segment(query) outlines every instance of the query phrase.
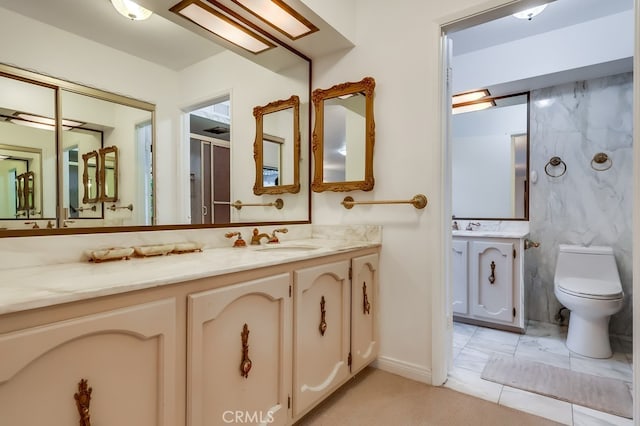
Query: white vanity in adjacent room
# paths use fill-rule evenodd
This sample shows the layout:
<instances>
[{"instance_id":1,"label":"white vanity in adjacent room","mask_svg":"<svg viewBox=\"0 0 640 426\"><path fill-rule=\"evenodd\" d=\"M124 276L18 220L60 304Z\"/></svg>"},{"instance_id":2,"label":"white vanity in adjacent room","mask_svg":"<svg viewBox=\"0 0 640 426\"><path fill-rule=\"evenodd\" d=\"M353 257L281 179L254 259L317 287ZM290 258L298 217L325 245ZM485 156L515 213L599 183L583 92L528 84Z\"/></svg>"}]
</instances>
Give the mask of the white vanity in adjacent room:
<instances>
[{"instance_id":1,"label":"white vanity in adjacent room","mask_svg":"<svg viewBox=\"0 0 640 426\"><path fill-rule=\"evenodd\" d=\"M510 231L454 230L451 255L452 273L453 312L454 320L524 333L525 325L524 298L524 266L525 244L528 231L524 230Z\"/></svg>"}]
</instances>

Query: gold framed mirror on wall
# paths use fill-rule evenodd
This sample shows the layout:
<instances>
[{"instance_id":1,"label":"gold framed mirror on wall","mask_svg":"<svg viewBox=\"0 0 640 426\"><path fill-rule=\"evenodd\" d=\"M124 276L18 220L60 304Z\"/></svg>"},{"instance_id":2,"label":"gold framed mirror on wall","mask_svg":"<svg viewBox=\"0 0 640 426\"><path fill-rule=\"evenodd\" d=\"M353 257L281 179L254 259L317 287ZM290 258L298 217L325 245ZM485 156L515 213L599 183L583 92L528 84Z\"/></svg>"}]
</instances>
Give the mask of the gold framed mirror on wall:
<instances>
[{"instance_id":1,"label":"gold framed mirror on wall","mask_svg":"<svg viewBox=\"0 0 640 426\"><path fill-rule=\"evenodd\" d=\"M349 82L336 85L328 89L315 89L312 94L315 114L315 121L313 133L314 177L311 189L316 192L331 191L340 192L358 190L368 191L374 188L373 155L375 139L374 105L373 101L375 85L375 80L371 77L366 77L358 82Z\"/></svg>"},{"instance_id":2,"label":"gold framed mirror on wall","mask_svg":"<svg viewBox=\"0 0 640 426\"><path fill-rule=\"evenodd\" d=\"M300 176L299 172L300 152L300 135L299 118L300 102L298 96L294 95L287 99L275 101L263 106L254 107L253 113L256 123L256 134L254 144L254 155L256 170L256 178L253 190L255 195L269 194L298 193L300 189Z\"/></svg>"}]
</instances>

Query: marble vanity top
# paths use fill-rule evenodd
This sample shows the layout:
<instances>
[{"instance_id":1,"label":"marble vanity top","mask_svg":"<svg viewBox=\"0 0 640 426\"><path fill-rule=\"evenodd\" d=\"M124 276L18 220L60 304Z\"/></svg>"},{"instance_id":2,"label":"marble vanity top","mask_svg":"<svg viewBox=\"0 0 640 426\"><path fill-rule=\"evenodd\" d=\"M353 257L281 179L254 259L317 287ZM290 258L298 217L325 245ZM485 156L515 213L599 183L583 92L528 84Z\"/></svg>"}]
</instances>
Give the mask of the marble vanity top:
<instances>
[{"instance_id":1,"label":"marble vanity top","mask_svg":"<svg viewBox=\"0 0 640 426\"><path fill-rule=\"evenodd\" d=\"M515 230L509 231L501 231L479 230L474 230L470 231L466 230L453 230L451 234L455 237L478 237L501 238L523 238L529 235L528 231Z\"/></svg>"},{"instance_id":2,"label":"marble vanity top","mask_svg":"<svg viewBox=\"0 0 640 426\"><path fill-rule=\"evenodd\" d=\"M0 285L0 314L14 312L159 286L297 261L316 258L359 249L381 246L379 242L313 238L284 241L279 244L266 244L241 248L209 248L200 252L141 258L96 263L92 262L81 262L10 269L3 270Z\"/></svg>"}]
</instances>

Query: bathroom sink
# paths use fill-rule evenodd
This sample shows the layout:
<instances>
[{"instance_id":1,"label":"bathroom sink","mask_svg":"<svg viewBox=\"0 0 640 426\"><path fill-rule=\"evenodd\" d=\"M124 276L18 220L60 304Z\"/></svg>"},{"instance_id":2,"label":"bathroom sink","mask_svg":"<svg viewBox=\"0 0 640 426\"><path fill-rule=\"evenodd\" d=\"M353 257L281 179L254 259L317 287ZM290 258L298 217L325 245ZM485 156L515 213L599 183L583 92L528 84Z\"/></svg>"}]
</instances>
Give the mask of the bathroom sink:
<instances>
[{"instance_id":1,"label":"bathroom sink","mask_svg":"<svg viewBox=\"0 0 640 426\"><path fill-rule=\"evenodd\" d=\"M269 251L276 252L304 252L309 251L316 250L320 248L319 246L305 245L280 245L274 244L276 245L266 245L256 249L254 251L271 252Z\"/></svg>"}]
</instances>

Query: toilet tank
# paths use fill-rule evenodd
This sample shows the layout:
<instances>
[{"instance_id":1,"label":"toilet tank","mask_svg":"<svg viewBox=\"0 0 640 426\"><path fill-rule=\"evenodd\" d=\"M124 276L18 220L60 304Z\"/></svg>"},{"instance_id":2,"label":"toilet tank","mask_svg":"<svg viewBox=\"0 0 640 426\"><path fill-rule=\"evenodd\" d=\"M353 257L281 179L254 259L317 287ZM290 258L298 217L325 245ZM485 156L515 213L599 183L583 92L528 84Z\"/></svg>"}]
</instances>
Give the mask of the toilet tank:
<instances>
[{"instance_id":1,"label":"toilet tank","mask_svg":"<svg viewBox=\"0 0 640 426\"><path fill-rule=\"evenodd\" d=\"M588 247L560 244L555 276L556 280L567 277L576 278L584 278L616 282L620 281L619 275L612 247L602 246L592 246Z\"/></svg>"}]
</instances>

